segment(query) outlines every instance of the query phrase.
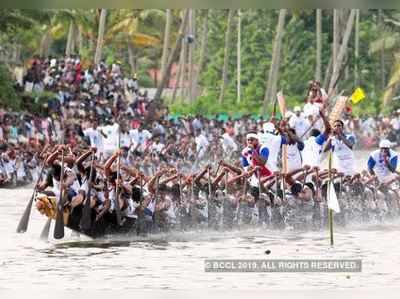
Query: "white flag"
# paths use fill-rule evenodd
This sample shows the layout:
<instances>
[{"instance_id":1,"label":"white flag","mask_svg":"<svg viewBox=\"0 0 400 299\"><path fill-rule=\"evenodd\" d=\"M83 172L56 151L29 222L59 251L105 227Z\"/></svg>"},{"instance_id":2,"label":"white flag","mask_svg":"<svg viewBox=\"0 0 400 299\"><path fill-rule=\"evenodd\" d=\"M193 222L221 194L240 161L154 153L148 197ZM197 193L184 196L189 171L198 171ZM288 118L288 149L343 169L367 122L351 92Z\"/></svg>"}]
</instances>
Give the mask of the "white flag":
<instances>
[{"instance_id":1,"label":"white flag","mask_svg":"<svg viewBox=\"0 0 400 299\"><path fill-rule=\"evenodd\" d=\"M332 181L331 181L328 186L328 195L327 200L328 208L331 209L337 213L340 213L340 207L338 202L336 193Z\"/></svg>"}]
</instances>

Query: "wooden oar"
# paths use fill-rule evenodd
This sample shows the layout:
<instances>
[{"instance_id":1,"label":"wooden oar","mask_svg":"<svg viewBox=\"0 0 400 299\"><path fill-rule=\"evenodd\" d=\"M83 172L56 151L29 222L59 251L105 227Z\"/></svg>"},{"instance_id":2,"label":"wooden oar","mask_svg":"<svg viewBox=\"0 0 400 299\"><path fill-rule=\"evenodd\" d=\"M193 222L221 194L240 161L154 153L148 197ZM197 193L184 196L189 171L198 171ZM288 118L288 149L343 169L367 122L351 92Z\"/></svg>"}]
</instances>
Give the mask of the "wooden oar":
<instances>
[{"instance_id":1,"label":"wooden oar","mask_svg":"<svg viewBox=\"0 0 400 299\"><path fill-rule=\"evenodd\" d=\"M52 218L49 217L46 222L45 226L44 226L40 235L40 239L44 241L47 241L48 239L48 237L50 229Z\"/></svg>"},{"instance_id":2,"label":"wooden oar","mask_svg":"<svg viewBox=\"0 0 400 299\"><path fill-rule=\"evenodd\" d=\"M28 226L32 207L33 201L36 195L37 189L37 187L40 181L45 167L45 163L43 162L38 178L36 183L31 197L29 201L21 218L17 227L17 233L23 233L27 231Z\"/></svg>"},{"instance_id":3,"label":"wooden oar","mask_svg":"<svg viewBox=\"0 0 400 299\"><path fill-rule=\"evenodd\" d=\"M120 178L120 127L118 127L118 149L117 172L117 176L115 196L115 207L117 224L120 226L122 225L122 221L121 210L119 203L119 186L118 186Z\"/></svg>"},{"instance_id":4,"label":"wooden oar","mask_svg":"<svg viewBox=\"0 0 400 299\"><path fill-rule=\"evenodd\" d=\"M140 205L142 205L143 199L143 178L141 173L140 172L139 177L140 191L140 195L139 199Z\"/></svg>"},{"instance_id":5,"label":"wooden oar","mask_svg":"<svg viewBox=\"0 0 400 299\"><path fill-rule=\"evenodd\" d=\"M257 171L258 188L258 200L262 199L261 198L261 191L262 193L261 186L261 172L259 168Z\"/></svg>"},{"instance_id":6,"label":"wooden oar","mask_svg":"<svg viewBox=\"0 0 400 299\"><path fill-rule=\"evenodd\" d=\"M54 238L57 239L62 239L64 236L64 217L63 213L64 207L63 193L64 175L64 149L62 149L61 164L60 185L60 192L59 199L57 205L57 210L56 221L54 231Z\"/></svg>"},{"instance_id":7,"label":"wooden oar","mask_svg":"<svg viewBox=\"0 0 400 299\"><path fill-rule=\"evenodd\" d=\"M208 196L207 196L209 201L209 198L210 200L212 190L211 179L211 172L209 167L208 169Z\"/></svg>"},{"instance_id":8,"label":"wooden oar","mask_svg":"<svg viewBox=\"0 0 400 299\"><path fill-rule=\"evenodd\" d=\"M87 231L90 230L92 222L91 220L92 214L92 210L90 205L91 201L92 178L93 174L95 156L93 152L92 154L92 158L90 167L89 178L87 179L88 191L87 189L86 200L83 209L81 218L80 222L80 226L83 231Z\"/></svg>"}]
</instances>

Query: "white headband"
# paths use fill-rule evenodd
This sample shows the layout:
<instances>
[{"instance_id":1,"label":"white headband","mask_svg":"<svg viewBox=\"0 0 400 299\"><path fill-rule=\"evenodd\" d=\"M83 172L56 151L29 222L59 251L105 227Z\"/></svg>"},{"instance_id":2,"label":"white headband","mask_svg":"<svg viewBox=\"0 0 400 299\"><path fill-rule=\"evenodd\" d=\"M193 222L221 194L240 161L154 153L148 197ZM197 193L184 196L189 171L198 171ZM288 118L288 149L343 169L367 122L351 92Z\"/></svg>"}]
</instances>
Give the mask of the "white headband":
<instances>
[{"instance_id":1,"label":"white headband","mask_svg":"<svg viewBox=\"0 0 400 299\"><path fill-rule=\"evenodd\" d=\"M253 138L258 140L258 135L254 133L250 133L246 135L246 139Z\"/></svg>"}]
</instances>

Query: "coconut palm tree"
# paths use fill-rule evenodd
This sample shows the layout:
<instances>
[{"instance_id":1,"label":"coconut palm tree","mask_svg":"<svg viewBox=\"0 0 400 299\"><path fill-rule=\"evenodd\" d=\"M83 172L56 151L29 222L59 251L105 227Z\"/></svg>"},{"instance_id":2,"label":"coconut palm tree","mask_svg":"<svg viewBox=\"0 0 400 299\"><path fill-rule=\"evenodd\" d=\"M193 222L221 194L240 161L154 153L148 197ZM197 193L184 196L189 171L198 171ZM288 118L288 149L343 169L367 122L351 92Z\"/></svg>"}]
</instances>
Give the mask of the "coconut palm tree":
<instances>
[{"instance_id":1,"label":"coconut palm tree","mask_svg":"<svg viewBox=\"0 0 400 299\"><path fill-rule=\"evenodd\" d=\"M230 52L231 48L231 35L234 12L234 10L230 9L228 13L227 26L225 37L224 56L224 60L222 72L222 78L221 89L219 97L219 103L222 103L224 99L225 94L225 90L227 83L228 78L227 77L229 57Z\"/></svg>"},{"instance_id":2,"label":"coconut palm tree","mask_svg":"<svg viewBox=\"0 0 400 299\"><path fill-rule=\"evenodd\" d=\"M287 9L280 9L279 14L278 22L275 36L272 56L272 60L269 72L265 95L264 94L264 99L262 113L264 114L266 113L268 101L273 97L276 89L276 83L278 79L278 75L280 56L281 49L283 36L284 32L285 18L287 13ZM274 88L275 85L275 90Z\"/></svg>"}]
</instances>

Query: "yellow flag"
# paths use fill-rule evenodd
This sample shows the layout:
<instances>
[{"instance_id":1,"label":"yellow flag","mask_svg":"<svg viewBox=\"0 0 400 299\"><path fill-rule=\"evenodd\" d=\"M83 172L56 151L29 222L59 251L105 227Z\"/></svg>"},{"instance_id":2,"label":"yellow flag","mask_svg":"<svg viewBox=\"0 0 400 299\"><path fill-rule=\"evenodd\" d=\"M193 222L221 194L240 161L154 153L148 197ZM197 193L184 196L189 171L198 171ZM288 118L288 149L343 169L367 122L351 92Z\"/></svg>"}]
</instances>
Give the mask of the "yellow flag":
<instances>
[{"instance_id":1,"label":"yellow flag","mask_svg":"<svg viewBox=\"0 0 400 299\"><path fill-rule=\"evenodd\" d=\"M351 98L353 104L356 104L364 99L366 96L365 92L361 88L357 88L353 93L350 98Z\"/></svg>"}]
</instances>

